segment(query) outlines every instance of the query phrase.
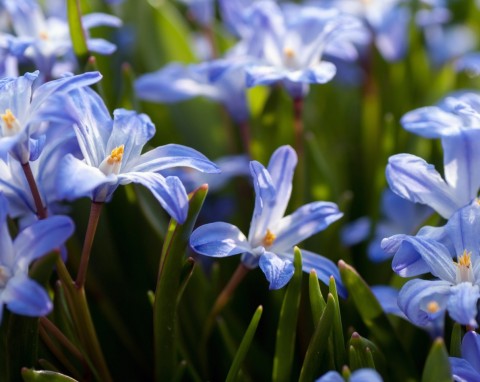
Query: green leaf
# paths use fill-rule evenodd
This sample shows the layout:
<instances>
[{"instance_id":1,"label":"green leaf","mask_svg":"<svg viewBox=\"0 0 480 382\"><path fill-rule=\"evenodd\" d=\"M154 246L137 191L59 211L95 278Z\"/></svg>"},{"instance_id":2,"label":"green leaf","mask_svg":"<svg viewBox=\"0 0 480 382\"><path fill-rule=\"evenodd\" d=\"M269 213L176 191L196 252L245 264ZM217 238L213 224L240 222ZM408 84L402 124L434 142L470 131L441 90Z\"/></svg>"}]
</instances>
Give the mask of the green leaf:
<instances>
[{"instance_id":1,"label":"green leaf","mask_svg":"<svg viewBox=\"0 0 480 382\"><path fill-rule=\"evenodd\" d=\"M349 361L350 369L354 371L355 370L363 368L375 368L375 363L373 358L372 349L372 343L367 340L363 339L358 333L354 332L351 337L349 344Z\"/></svg>"},{"instance_id":2,"label":"green leaf","mask_svg":"<svg viewBox=\"0 0 480 382\"><path fill-rule=\"evenodd\" d=\"M78 59L80 64L80 67L84 67L88 59L89 54L84 31L81 20L82 14L81 16L80 5L79 0L67 0L67 11L70 33L74 52Z\"/></svg>"},{"instance_id":3,"label":"green leaf","mask_svg":"<svg viewBox=\"0 0 480 382\"><path fill-rule=\"evenodd\" d=\"M231 366L226 379L226 382L233 382L235 381L240 370L241 365L248 351L252 341L258 325L260 319L263 311L263 307L259 306L256 310L248 327L238 349Z\"/></svg>"},{"instance_id":4,"label":"green leaf","mask_svg":"<svg viewBox=\"0 0 480 382\"><path fill-rule=\"evenodd\" d=\"M185 260L185 253L191 233L209 188L204 184L190 195L188 216L184 224L180 225L172 219L163 245L155 293L154 312L154 336L155 376L157 381L169 381L174 378L177 365L175 339L175 320L178 297L182 289L181 282L183 265Z\"/></svg>"},{"instance_id":5,"label":"green leaf","mask_svg":"<svg viewBox=\"0 0 480 382\"><path fill-rule=\"evenodd\" d=\"M450 382L453 380L452 377L449 360L448 358L449 356L444 342L442 338L437 338L434 342L427 358L424 369L421 382Z\"/></svg>"},{"instance_id":6,"label":"green leaf","mask_svg":"<svg viewBox=\"0 0 480 382\"><path fill-rule=\"evenodd\" d=\"M300 303L302 280L303 271L302 270L302 261L300 249L295 246L294 253L294 262L295 272L287 287L282 306L277 330L274 361L273 368L272 381L276 382L292 380L290 378L294 356L294 352L298 314Z\"/></svg>"},{"instance_id":7,"label":"green leaf","mask_svg":"<svg viewBox=\"0 0 480 382\"><path fill-rule=\"evenodd\" d=\"M334 354L336 369L340 370L346 362L345 345L341 315L340 311L339 300L335 281L334 277L330 277L329 290L330 294L334 297L335 308L334 313L334 319L332 333L332 337L334 350Z\"/></svg>"},{"instance_id":8,"label":"green leaf","mask_svg":"<svg viewBox=\"0 0 480 382\"><path fill-rule=\"evenodd\" d=\"M326 307L315 330L308 347L302 367L299 379L299 382L311 382L318 376L318 372L323 354L327 347L329 338L333 324L335 305L333 296L329 293L327 301Z\"/></svg>"},{"instance_id":9,"label":"green leaf","mask_svg":"<svg viewBox=\"0 0 480 382\"><path fill-rule=\"evenodd\" d=\"M373 294L369 287L353 267L350 266L343 261L339 261L339 268L342 279L364 323L375 337L375 341L378 345L385 356L388 364L388 371L392 380L401 381L416 378L416 371L411 358L406 352L402 344L397 337L395 332L381 306ZM402 359L401 363L396 361Z\"/></svg>"},{"instance_id":10,"label":"green leaf","mask_svg":"<svg viewBox=\"0 0 480 382\"><path fill-rule=\"evenodd\" d=\"M57 256L56 252L52 252L43 256L34 262L29 272L29 276L36 281L42 285L46 285L52 274L56 260Z\"/></svg>"},{"instance_id":11,"label":"green leaf","mask_svg":"<svg viewBox=\"0 0 480 382\"><path fill-rule=\"evenodd\" d=\"M77 382L77 380L63 374L57 372L51 371L39 370L39 371L31 369L23 368L21 372L24 382Z\"/></svg>"},{"instance_id":12,"label":"green leaf","mask_svg":"<svg viewBox=\"0 0 480 382\"><path fill-rule=\"evenodd\" d=\"M457 357L461 358L461 350L462 332L462 328L460 324L456 323L453 326L451 337L450 348L450 355L453 357Z\"/></svg>"},{"instance_id":13,"label":"green leaf","mask_svg":"<svg viewBox=\"0 0 480 382\"><path fill-rule=\"evenodd\" d=\"M326 306L326 303L321 292L319 283L316 271L312 269L309 275L309 295L311 308L313 319L314 326L316 327L323 312Z\"/></svg>"}]
</instances>

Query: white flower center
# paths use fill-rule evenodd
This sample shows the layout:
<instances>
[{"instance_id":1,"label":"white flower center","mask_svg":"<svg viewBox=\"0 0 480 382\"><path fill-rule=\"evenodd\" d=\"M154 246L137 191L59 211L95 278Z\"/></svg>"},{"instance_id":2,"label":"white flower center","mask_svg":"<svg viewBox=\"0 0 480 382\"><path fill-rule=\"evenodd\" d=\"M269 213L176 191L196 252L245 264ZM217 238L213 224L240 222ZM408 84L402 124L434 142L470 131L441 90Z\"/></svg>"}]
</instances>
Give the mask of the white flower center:
<instances>
[{"instance_id":1,"label":"white flower center","mask_svg":"<svg viewBox=\"0 0 480 382\"><path fill-rule=\"evenodd\" d=\"M456 266L457 266L456 279L457 283L467 282L474 283L474 278L473 269L471 261L471 253L464 250L462 255L458 256Z\"/></svg>"},{"instance_id":2,"label":"white flower center","mask_svg":"<svg viewBox=\"0 0 480 382\"><path fill-rule=\"evenodd\" d=\"M6 137L9 136L13 136L20 132L21 128L19 123L17 119L10 109L6 109L4 114L0 114L1 120L2 135Z\"/></svg>"},{"instance_id":3,"label":"white flower center","mask_svg":"<svg viewBox=\"0 0 480 382\"><path fill-rule=\"evenodd\" d=\"M292 48L288 46L284 48L283 53L284 59L283 57L284 63L287 68L294 69L298 67L297 57L295 50Z\"/></svg>"},{"instance_id":4,"label":"white flower center","mask_svg":"<svg viewBox=\"0 0 480 382\"><path fill-rule=\"evenodd\" d=\"M116 175L119 173L121 165L124 152L124 145L122 144L111 151L110 155L106 157L100 165L99 168L105 175L115 174Z\"/></svg>"}]
</instances>

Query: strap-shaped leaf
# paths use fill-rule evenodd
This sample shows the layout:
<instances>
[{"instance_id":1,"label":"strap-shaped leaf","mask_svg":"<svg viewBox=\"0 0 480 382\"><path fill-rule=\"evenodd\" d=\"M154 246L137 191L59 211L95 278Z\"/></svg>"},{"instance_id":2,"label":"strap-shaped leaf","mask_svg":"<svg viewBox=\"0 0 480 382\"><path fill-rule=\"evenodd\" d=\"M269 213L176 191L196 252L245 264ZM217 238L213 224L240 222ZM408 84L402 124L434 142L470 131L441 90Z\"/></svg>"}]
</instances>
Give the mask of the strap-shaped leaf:
<instances>
[{"instance_id":1,"label":"strap-shaped leaf","mask_svg":"<svg viewBox=\"0 0 480 382\"><path fill-rule=\"evenodd\" d=\"M444 342L442 338L437 338L434 342L427 358L422 377L422 382L452 382L452 377L449 360L449 356Z\"/></svg>"}]
</instances>

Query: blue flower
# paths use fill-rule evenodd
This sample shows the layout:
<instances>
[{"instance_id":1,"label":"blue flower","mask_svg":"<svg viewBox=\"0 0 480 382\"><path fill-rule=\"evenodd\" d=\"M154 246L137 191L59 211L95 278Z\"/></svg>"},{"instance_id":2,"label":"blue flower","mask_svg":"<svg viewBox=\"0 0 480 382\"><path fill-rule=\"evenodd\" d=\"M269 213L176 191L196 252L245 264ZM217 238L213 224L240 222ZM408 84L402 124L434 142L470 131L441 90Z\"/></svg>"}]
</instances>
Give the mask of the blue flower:
<instances>
[{"instance_id":1,"label":"blue flower","mask_svg":"<svg viewBox=\"0 0 480 382\"><path fill-rule=\"evenodd\" d=\"M456 382L476 382L480 381L480 336L474 331L469 331L463 336L461 347L461 352L462 358L454 357L450 357L449 359L453 377Z\"/></svg>"},{"instance_id":2,"label":"blue flower","mask_svg":"<svg viewBox=\"0 0 480 382\"><path fill-rule=\"evenodd\" d=\"M8 152L17 160L23 164L38 157L44 142L42 135L47 121L55 121L64 122L68 117L65 113L63 107L59 107L59 104L54 102L53 97L57 95L62 95L72 90L93 84L101 79L101 75L97 72L90 72L74 76L68 76L36 86L36 80L40 72L36 71L17 78L4 78L0 80L0 157L4 158Z\"/></svg>"},{"instance_id":3,"label":"blue flower","mask_svg":"<svg viewBox=\"0 0 480 382\"><path fill-rule=\"evenodd\" d=\"M264 85L282 81L293 98L304 97L310 83L322 84L330 81L337 71L332 63L320 60L329 43L334 44L338 33L347 29L358 28L359 24L353 19L340 14L331 10L327 11L317 8L299 8L296 14L287 20L279 7L273 1L262 1L253 4L249 9L248 19L253 32L250 36L240 43L244 50L244 54L256 58L259 62L247 66L247 86Z\"/></svg>"},{"instance_id":4,"label":"blue flower","mask_svg":"<svg viewBox=\"0 0 480 382\"><path fill-rule=\"evenodd\" d=\"M315 202L302 206L292 214L284 217L292 188L292 179L297 160L296 152L289 146L282 146L273 153L267 169L257 161L251 161L250 166L256 194L255 205L248 238L235 226L224 222L219 222L203 225L193 232L190 239L190 245L198 253L213 257L225 257L243 253L242 258L243 264L250 269L260 266L270 284L270 289L278 289L287 284L294 272L293 260L293 247L305 239L322 230L342 216L336 204L328 202ZM335 278L341 295L345 296L346 292L340 279L338 269L332 261L308 251L302 250L303 262L303 270L308 272L312 269L316 270L319 278L326 284L332 274Z\"/></svg>"},{"instance_id":5,"label":"blue flower","mask_svg":"<svg viewBox=\"0 0 480 382\"><path fill-rule=\"evenodd\" d=\"M173 144L158 147L143 154L141 152L144 146L155 134L155 128L147 115L121 109L115 110L113 122L101 98L91 90L71 92L70 112L76 121L74 128L83 156L83 161L68 153L59 168L57 182L60 196L70 200L88 195L94 202L107 202L118 186L130 183L138 183L148 188L170 215L180 223L185 222L188 206L188 201L185 189L178 177L172 176L164 178L159 172L172 167L183 166L206 172L218 172L218 167L197 151L184 146Z\"/></svg>"},{"instance_id":6,"label":"blue flower","mask_svg":"<svg viewBox=\"0 0 480 382\"><path fill-rule=\"evenodd\" d=\"M72 44L66 14L61 17L55 16L47 17L38 3L33 0L4 0L5 6L12 19L12 26L15 32L18 43L23 43L27 45L24 55L33 61L37 69L47 78L54 77L55 66L60 58L71 55L70 63L73 65L67 70L74 70L73 64L75 60L72 54ZM96 13L87 15L82 18L83 27L86 34L88 49L93 52L103 54L112 54L117 47L106 40L97 38L89 38L88 29L99 26L110 26L117 27L121 26L121 20L116 17L106 14Z\"/></svg>"},{"instance_id":7,"label":"blue flower","mask_svg":"<svg viewBox=\"0 0 480 382\"><path fill-rule=\"evenodd\" d=\"M388 252L395 253L392 264L393 270L405 278L430 272L435 278L431 280L414 279L407 282L402 288L399 294L398 301L399 306L408 318L414 323L420 326L426 326L437 316L447 311L454 320L462 324L477 327L477 302L480 295L480 238L478 234L480 227L480 205L475 201L470 205L461 209L451 217L445 226L440 228L426 227L422 228L417 236L397 235L383 240L382 247Z\"/></svg>"},{"instance_id":8,"label":"blue flower","mask_svg":"<svg viewBox=\"0 0 480 382\"><path fill-rule=\"evenodd\" d=\"M21 231L13 241L8 231L7 219L7 201L0 193L0 323L2 318L4 303L9 310L17 314L36 317L48 314L52 308L52 303L47 293L39 284L28 277L28 269L31 262L36 259L61 246L73 232L74 228L73 222L66 216L56 216L37 222Z\"/></svg>"},{"instance_id":9,"label":"blue flower","mask_svg":"<svg viewBox=\"0 0 480 382\"><path fill-rule=\"evenodd\" d=\"M225 106L234 120L240 123L249 119L249 113L246 98L245 72L244 71L245 59L231 57L198 64L188 65L173 63L155 72L140 76L135 83L135 89L139 98L150 101L168 103L173 103L201 96L220 102Z\"/></svg>"},{"instance_id":10,"label":"blue flower","mask_svg":"<svg viewBox=\"0 0 480 382\"><path fill-rule=\"evenodd\" d=\"M354 371L349 377L348 382L383 382L383 380L376 370L372 369L365 368L359 369ZM345 382L345 379L336 371L330 371L324 375L320 378L315 381L317 382Z\"/></svg>"},{"instance_id":11,"label":"blue flower","mask_svg":"<svg viewBox=\"0 0 480 382\"><path fill-rule=\"evenodd\" d=\"M445 181L433 167L417 156L406 154L400 154L390 157L386 172L387 180L392 190L403 198L430 206L445 218L449 218L456 210L468 204L477 196L480 185L480 175L476 169L476 164L480 159L480 96L475 93L457 93L447 97L437 106L425 107L407 113L402 119L402 123L405 129L424 137L431 138L441 138L444 154L444 167Z\"/></svg>"}]
</instances>

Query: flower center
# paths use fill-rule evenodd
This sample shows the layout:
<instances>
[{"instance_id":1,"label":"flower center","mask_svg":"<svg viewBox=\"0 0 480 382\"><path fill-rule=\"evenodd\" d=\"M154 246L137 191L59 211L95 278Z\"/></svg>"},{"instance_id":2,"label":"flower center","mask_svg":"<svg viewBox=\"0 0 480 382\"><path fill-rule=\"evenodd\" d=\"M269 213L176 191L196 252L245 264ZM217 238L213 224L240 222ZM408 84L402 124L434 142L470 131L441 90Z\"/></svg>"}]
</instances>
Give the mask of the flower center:
<instances>
[{"instance_id":1,"label":"flower center","mask_svg":"<svg viewBox=\"0 0 480 382\"><path fill-rule=\"evenodd\" d=\"M285 66L292 69L297 67L296 53L295 50L290 47L286 46L288 47L285 47L283 52L284 56L284 60Z\"/></svg>"},{"instance_id":2,"label":"flower center","mask_svg":"<svg viewBox=\"0 0 480 382\"><path fill-rule=\"evenodd\" d=\"M4 288L8 281L12 275L10 270L6 267L4 266L0 266L0 288Z\"/></svg>"},{"instance_id":3,"label":"flower center","mask_svg":"<svg viewBox=\"0 0 480 382\"><path fill-rule=\"evenodd\" d=\"M456 266L457 266L456 281L458 283L465 282L469 282L474 283L474 278L471 260L471 252L467 252L465 249L462 255L458 256Z\"/></svg>"},{"instance_id":4,"label":"flower center","mask_svg":"<svg viewBox=\"0 0 480 382\"><path fill-rule=\"evenodd\" d=\"M6 109L4 114L1 114L0 116L2 120L2 132L4 136L12 136L16 134L20 131L20 125L17 119L10 109Z\"/></svg>"},{"instance_id":5,"label":"flower center","mask_svg":"<svg viewBox=\"0 0 480 382\"><path fill-rule=\"evenodd\" d=\"M275 240L276 239L276 235L272 233L268 228L265 236L262 241L262 244L267 248L271 246Z\"/></svg>"},{"instance_id":6,"label":"flower center","mask_svg":"<svg viewBox=\"0 0 480 382\"><path fill-rule=\"evenodd\" d=\"M109 156L105 158L105 160L100 164L99 169L106 175L114 174L118 174L120 170L122 160L124 152L124 145L122 144L112 150Z\"/></svg>"},{"instance_id":7,"label":"flower center","mask_svg":"<svg viewBox=\"0 0 480 382\"><path fill-rule=\"evenodd\" d=\"M439 304L435 301L430 301L427 305L426 310L427 308L428 313L433 314L437 313L440 309L440 308Z\"/></svg>"},{"instance_id":8,"label":"flower center","mask_svg":"<svg viewBox=\"0 0 480 382\"><path fill-rule=\"evenodd\" d=\"M48 33L45 31L40 31L39 33L39 37L40 39L45 41L49 39Z\"/></svg>"}]
</instances>

